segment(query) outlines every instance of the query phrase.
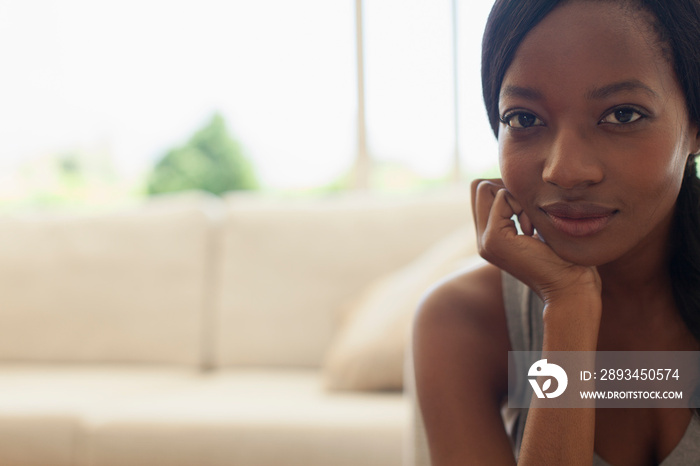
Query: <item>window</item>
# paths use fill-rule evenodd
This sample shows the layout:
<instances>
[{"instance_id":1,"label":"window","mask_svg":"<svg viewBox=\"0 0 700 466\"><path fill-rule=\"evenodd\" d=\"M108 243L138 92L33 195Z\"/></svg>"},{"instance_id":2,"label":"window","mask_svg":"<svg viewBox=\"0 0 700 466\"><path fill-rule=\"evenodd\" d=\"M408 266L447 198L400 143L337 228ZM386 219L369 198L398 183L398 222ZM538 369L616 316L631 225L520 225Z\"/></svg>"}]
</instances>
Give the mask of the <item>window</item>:
<instances>
[{"instance_id":1,"label":"window","mask_svg":"<svg viewBox=\"0 0 700 466\"><path fill-rule=\"evenodd\" d=\"M354 0L238 1L207 0L149 1L85 0L5 0L0 3L0 56L3 66L0 89L0 203L62 199L102 202L141 194L147 172L168 149L182 144L217 111L226 118L231 133L243 146L265 189L295 189L327 185L349 173L357 150L357 86ZM369 153L381 166L390 163L407 167L421 176L439 178L449 172L454 144L450 1L364 0L366 101ZM460 12L460 102L462 154L465 170L493 165L495 150L481 102L477 65L472 63L490 1Z\"/></svg>"}]
</instances>

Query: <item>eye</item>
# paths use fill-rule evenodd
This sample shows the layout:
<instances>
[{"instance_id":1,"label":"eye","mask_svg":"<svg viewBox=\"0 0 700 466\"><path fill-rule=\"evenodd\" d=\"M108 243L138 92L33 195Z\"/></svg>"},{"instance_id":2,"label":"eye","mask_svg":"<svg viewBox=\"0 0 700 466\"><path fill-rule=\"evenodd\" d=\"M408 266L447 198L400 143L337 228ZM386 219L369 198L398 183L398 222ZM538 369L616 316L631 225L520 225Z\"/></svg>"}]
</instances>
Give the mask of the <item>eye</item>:
<instances>
[{"instance_id":1,"label":"eye","mask_svg":"<svg viewBox=\"0 0 700 466\"><path fill-rule=\"evenodd\" d=\"M615 125L632 123L646 117L646 115L636 108L630 107L619 107L614 109L602 118L599 122L600 123L617 124Z\"/></svg>"},{"instance_id":2,"label":"eye","mask_svg":"<svg viewBox=\"0 0 700 466\"><path fill-rule=\"evenodd\" d=\"M500 118L500 121L510 127L520 129L529 128L535 126L542 126L544 125L543 121L536 116L534 114L522 111L512 111L514 112L507 113Z\"/></svg>"}]
</instances>

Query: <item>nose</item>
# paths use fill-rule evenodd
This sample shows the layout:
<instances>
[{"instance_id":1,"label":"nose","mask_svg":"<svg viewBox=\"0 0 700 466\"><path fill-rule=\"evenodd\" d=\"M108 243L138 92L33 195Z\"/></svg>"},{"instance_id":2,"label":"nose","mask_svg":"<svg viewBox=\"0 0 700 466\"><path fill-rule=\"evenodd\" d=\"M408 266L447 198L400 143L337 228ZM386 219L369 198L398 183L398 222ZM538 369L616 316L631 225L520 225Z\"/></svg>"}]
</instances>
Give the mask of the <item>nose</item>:
<instances>
[{"instance_id":1,"label":"nose","mask_svg":"<svg viewBox=\"0 0 700 466\"><path fill-rule=\"evenodd\" d=\"M545 182L555 185L563 189L573 189L585 187L596 184L602 181L604 177L604 171L598 152L584 135L572 130L562 130L557 135L545 160L542 177Z\"/></svg>"}]
</instances>

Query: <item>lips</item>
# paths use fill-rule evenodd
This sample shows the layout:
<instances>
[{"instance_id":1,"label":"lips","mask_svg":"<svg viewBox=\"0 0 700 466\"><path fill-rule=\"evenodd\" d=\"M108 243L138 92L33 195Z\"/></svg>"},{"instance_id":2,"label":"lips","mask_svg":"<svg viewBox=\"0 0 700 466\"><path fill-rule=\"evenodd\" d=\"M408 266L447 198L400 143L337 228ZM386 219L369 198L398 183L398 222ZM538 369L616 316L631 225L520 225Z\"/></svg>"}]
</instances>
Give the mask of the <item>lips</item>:
<instances>
[{"instance_id":1,"label":"lips","mask_svg":"<svg viewBox=\"0 0 700 466\"><path fill-rule=\"evenodd\" d=\"M572 236L581 237L593 235L603 230L618 211L615 209L602 205L590 203L579 203L557 202L541 206L541 210L549 217L556 229L568 235Z\"/></svg>"}]
</instances>

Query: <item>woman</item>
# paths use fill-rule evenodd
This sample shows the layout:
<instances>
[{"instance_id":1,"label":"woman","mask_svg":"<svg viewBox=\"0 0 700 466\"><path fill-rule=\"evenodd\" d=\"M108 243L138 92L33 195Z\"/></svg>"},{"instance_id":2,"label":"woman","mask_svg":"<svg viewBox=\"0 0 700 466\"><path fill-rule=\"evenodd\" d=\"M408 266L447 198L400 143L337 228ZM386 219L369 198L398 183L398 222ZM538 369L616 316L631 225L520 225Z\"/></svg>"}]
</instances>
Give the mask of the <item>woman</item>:
<instances>
[{"instance_id":1,"label":"woman","mask_svg":"<svg viewBox=\"0 0 700 466\"><path fill-rule=\"evenodd\" d=\"M519 416L511 439L505 431L500 412L506 400L508 384L507 351L512 350L575 351L700 351L700 185L695 172L695 154L700 151L700 0L496 0L484 35L482 73L486 106L499 146L502 180L474 181L472 201L480 254L491 263L442 284L423 301L415 322L414 351L417 390L434 466L515 464L514 447L519 464L552 465L605 465L700 464L700 422L690 409L531 409ZM518 299L519 289L536 294L542 302ZM517 216L523 233L518 234L511 216ZM523 328L529 318L535 327Z\"/></svg>"}]
</instances>

